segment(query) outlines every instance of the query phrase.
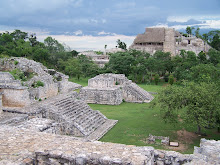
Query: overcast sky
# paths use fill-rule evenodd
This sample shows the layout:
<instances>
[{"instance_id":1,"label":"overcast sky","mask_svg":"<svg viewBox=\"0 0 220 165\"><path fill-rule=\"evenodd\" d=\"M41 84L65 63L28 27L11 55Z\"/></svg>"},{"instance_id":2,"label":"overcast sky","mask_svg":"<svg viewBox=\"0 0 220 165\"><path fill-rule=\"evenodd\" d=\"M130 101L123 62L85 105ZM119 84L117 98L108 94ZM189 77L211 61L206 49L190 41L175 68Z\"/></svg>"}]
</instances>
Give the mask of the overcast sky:
<instances>
[{"instance_id":1,"label":"overcast sky","mask_svg":"<svg viewBox=\"0 0 220 165\"><path fill-rule=\"evenodd\" d=\"M145 27L162 26L174 27L178 30L184 29L188 26L200 27L202 32L208 29L220 29L220 0L116 0L35 0L0 0L0 31L11 31L15 29L20 29L24 31L37 33L38 39L42 41L45 37L50 35L62 43L64 42L72 48L77 50L96 49L104 49L104 45L107 44L108 48L115 47L117 39L120 39L130 45L137 34L144 32Z\"/></svg>"}]
</instances>

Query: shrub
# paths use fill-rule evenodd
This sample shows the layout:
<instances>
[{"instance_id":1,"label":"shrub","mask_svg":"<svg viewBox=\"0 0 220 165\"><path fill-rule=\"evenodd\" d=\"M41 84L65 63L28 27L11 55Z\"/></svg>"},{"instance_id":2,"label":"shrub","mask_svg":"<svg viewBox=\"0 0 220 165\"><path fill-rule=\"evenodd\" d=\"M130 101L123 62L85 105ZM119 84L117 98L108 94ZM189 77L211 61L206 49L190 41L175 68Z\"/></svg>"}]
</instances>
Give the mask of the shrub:
<instances>
[{"instance_id":1,"label":"shrub","mask_svg":"<svg viewBox=\"0 0 220 165\"><path fill-rule=\"evenodd\" d=\"M168 82L169 78L169 73L165 73L164 77L164 81L167 82Z\"/></svg>"},{"instance_id":2,"label":"shrub","mask_svg":"<svg viewBox=\"0 0 220 165\"><path fill-rule=\"evenodd\" d=\"M44 83L40 81L36 81L38 82L34 82L31 86L34 88L37 88L41 86L43 87L44 85Z\"/></svg>"},{"instance_id":3,"label":"shrub","mask_svg":"<svg viewBox=\"0 0 220 165\"><path fill-rule=\"evenodd\" d=\"M16 66L19 62L18 61L14 61L14 63Z\"/></svg>"},{"instance_id":4,"label":"shrub","mask_svg":"<svg viewBox=\"0 0 220 165\"><path fill-rule=\"evenodd\" d=\"M174 81L174 76L171 74L169 77L168 83L171 85L173 85Z\"/></svg>"},{"instance_id":5,"label":"shrub","mask_svg":"<svg viewBox=\"0 0 220 165\"><path fill-rule=\"evenodd\" d=\"M159 74L156 74L154 77L155 86L156 85L158 85L159 79L160 78Z\"/></svg>"}]
</instances>

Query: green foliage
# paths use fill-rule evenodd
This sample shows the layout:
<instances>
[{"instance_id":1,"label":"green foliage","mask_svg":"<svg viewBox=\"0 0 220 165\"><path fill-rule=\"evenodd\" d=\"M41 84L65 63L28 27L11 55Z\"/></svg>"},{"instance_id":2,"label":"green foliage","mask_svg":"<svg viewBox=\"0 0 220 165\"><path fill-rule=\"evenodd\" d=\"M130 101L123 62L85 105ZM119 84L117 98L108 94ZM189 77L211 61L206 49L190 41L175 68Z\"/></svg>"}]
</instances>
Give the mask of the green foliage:
<instances>
[{"instance_id":1,"label":"green foliage","mask_svg":"<svg viewBox=\"0 0 220 165\"><path fill-rule=\"evenodd\" d=\"M188 35L192 35L192 30L196 29L193 27L191 27L187 26L186 31L186 32Z\"/></svg>"},{"instance_id":2,"label":"green foliage","mask_svg":"<svg viewBox=\"0 0 220 165\"><path fill-rule=\"evenodd\" d=\"M201 127L213 126L215 127L218 122L217 119L219 119L220 101L219 95L220 93L215 83L203 83L198 84L191 82L189 83L185 83L181 86L169 86L163 90L159 95L158 100L158 104L160 105L163 119L168 122L172 122L177 123L180 113L182 118L185 123L196 124L198 128L198 133L201 133Z\"/></svg>"},{"instance_id":3,"label":"green foliage","mask_svg":"<svg viewBox=\"0 0 220 165\"><path fill-rule=\"evenodd\" d=\"M127 46L124 42L120 41L120 39L118 39L117 42L118 49L119 48L126 50Z\"/></svg>"},{"instance_id":4,"label":"green foliage","mask_svg":"<svg viewBox=\"0 0 220 165\"><path fill-rule=\"evenodd\" d=\"M104 53L101 51L96 51L94 52L98 55L102 55Z\"/></svg>"},{"instance_id":5,"label":"green foliage","mask_svg":"<svg viewBox=\"0 0 220 165\"><path fill-rule=\"evenodd\" d=\"M215 65L215 66L220 63L220 51L218 51L214 49L210 49L208 53L209 58L209 62Z\"/></svg>"},{"instance_id":6,"label":"green foliage","mask_svg":"<svg viewBox=\"0 0 220 165\"><path fill-rule=\"evenodd\" d=\"M14 61L14 64L17 65L18 65L19 62L18 61Z\"/></svg>"},{"instance_id":7,"label":"green foliage","mask_svg":"<svg viewBox=\"0 0 220 165\"><path fill-rule=\"evenodd\" d=\"M171 85L173 85L174 81L174 76L171 74L169 77L168 83Z\"/></svg>"},{"instance_id":8,"label":"green foliage","mask_svg":"<svg viewBox=\"0 0 220 165\"><path fill-rule=\"evenodd\" d=\"M44 87L44 83L40 81L36 81L38 82L35 82L31 85L33 88Z\"/></svg>"},{"instance_id":9,"label":"green foliage","mask_svg":"<svg viewBox=\"0 0 220 165\"><path fill-rule=\"evenodd\" d=\"M154 77L155 86L156 84L157 86L160 79L159 73L158 75L157 73Z\"/></svg>"},{"instance_id":10,"label":"green foliage","mask_svg":"<svg viewBox=\"0 0 220 165\"><path fill-rule=\"evenodd\" d=\"M168 82L169 78L169 73L165 73L164 77L164 81L167 82Z\"/></svg>"},{"instance_id":11,"label":"green foliage","mask_svg":"<svg viewBox=\"0 0 220 165\"><path fill-rule=\"evenodd\" d=\"M200 64L195 66L190 69L190 78L189 80L197 82L217 82L219 80L220 74L220 69L216 67L212 64Z\"/></svg>"},{"instance_id":12,"label":"green foliage","mask_svg":"<svg viewBox=\"0 0 220 165\"><path fill-rule=\"evenodd\" d=\"M27 81L27 77L23 74L25 73L21 71L22 70L16 69L11 71L10 70L10 74L12 74L12 75L16 80Z\"/></svg>"}]
</instances>

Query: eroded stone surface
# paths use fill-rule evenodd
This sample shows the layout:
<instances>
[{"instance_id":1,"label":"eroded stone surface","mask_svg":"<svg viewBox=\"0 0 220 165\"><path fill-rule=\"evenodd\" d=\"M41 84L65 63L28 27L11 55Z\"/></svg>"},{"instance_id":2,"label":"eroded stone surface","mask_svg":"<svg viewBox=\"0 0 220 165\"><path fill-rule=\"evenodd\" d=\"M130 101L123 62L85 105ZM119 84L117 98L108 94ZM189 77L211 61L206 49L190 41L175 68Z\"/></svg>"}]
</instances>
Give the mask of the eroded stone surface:
<instances>
[{"instance_id":1,"label":"eroded stone surface","mask_svg":"<svg viewBox=\"0 0 220 165\"><path fill-rule=\"evenodd\" d=\"M7 58L0 59L0 71L11 71L16 69L20 70L26 74L31 74L35 75L31 79L23 82L22 83L18 80L14 80L13 76L8 73L4 72L0 72L0 92L6 93L3 96L3 106L14 107L23 107L38 99L43 99L55 96L60 93L66 93L74 90L81 87L81 85L68 81L68 76L56 71L52 69L48 69L40 63L24 58L12 57L14 58L5 59ZM44 86L33 87L38 81L42 82Z\"/></svg>"},{"instance_id":2,"label":"eroded stone surface","mask_svg":"<svg viewBox=\"0 0 220 165\"><path fill-rule=\"evenodd\" d=\"M74 164L78 165L85 164L91 164L96 165L101 164L105 165L110 164L124 164L143 165L166 164L196 164L200 163L201 165L210 164L220 164L219 155L219 141L201 140L201 147L195 150L194 154L188 155L184 155L177 152L171 151L156 150L152 147L135 147L137 146L119 144L98 142L99 141L92 142L68 136L57 135L33 131L26 129L22 129L6 126L0 126L0 164L25 164L30 165L35 164Z\"/></svg>"}]
</instances>

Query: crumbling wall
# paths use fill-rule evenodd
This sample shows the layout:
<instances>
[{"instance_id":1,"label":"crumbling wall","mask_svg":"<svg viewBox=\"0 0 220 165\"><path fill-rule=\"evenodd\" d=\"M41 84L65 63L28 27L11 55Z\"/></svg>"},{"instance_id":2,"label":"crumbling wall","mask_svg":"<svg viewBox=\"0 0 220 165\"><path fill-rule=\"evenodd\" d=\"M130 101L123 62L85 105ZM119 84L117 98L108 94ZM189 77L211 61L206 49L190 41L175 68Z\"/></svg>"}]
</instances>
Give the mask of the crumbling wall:
<instances>
[{"instance_id":1,"label":"crumbling wall","mask_svg":"<svg viewBox=\"0 0 220 165\"><path fill-rule=\"evenodd\" d=\"M171 151L156 150L152 147L138 147L130 145L119 144L99 142L98 141L92 142L85 141L81 139L68 136L64 136L45 133L32 131L27 129L19 129L6 126L0 126L0 163L22 164L32 165L35 164L69 164L82 165L86 164L101 165L99 164L107 165L111 164L120 165L124 164L147 165L152 165L171 164L175 165L180 164L196 165L194 164L202 165L211 164L209 165L220 164L219 153L220 146L220 141L208 140L202 139L201 142L200 147L195 150L194 154L181 154L177 152Z\"/></svg>"}]
</instances>

